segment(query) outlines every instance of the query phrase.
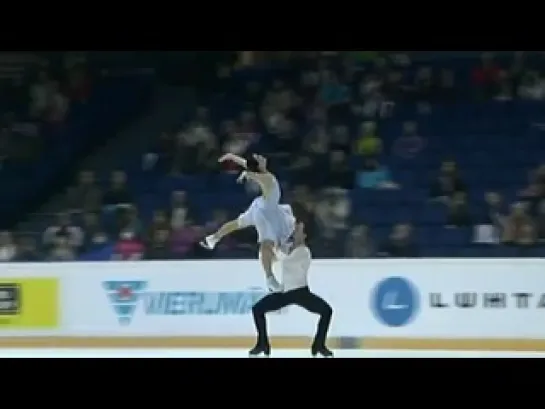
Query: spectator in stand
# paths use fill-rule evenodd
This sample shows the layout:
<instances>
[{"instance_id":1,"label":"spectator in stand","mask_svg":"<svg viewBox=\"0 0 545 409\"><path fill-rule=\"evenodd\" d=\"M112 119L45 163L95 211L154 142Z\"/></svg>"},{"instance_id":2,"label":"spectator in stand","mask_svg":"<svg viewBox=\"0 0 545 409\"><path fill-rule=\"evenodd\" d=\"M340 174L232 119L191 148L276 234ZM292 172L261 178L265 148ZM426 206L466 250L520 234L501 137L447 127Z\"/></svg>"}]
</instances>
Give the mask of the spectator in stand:
<instances>
[{"instance_id":1,"label":"spectator in stand","mask_svg":"<svg viewBox=\"0 0 545 409\"><path fill-rule=\"evenodd\" d=\"M251 132L243 132L234 120L224 121L223 127L223 134L222 138L223 142L222 151L225 153L232 153L240 156L244 156L254 142L257 141L258 135ZM228 171L236 172L240 169L236 164L230 163L222 165ZM248 116L254 113L247 113Z\"/></svg>"},{"instance_id":2,"label":"spectator in stand","mask_svg":"<svg viewBox=\"0 0 545 409\"><path fill-rule=\"evenodd\" d=\"M174 191L171 198L170 219L170 224L172 229L174 230L184 227L187 219L192 219L194 216L193 212L189 205L187 201L187 197L186 192L182 191Z\"/></svg>"},{"instance_id":3,"label":"spectator in stand","mask_svg":"<svg viewBox=\"0 0 545 409\"><path fill-rule=\"evenodd\" d=\"M71 245L69 238L65 235L63 235L61 231L57 232L52 245L48 253L47 260L53 262L72 261L76 260L77 254L73 245Z\"/></svg>"},{"instance_id":4,"label":"spectator in stand","mask_svg":"<svg viewBox=\"0 0 545 409\"><path fill-rule=\"evenodd\" d=\"M189 137L195 144L197 156L197 161L195 170L205 172L216 168L217 164L217 158L219 155L219 149L216 135L213 133L210 121L208 108L200 107L197 111L196 119L188 131L192 137Z\"/></svg>"},{"instance_id":5,"label":"spectator in stand","mask_svg":"<svg viewBox=\"0 0 545 409\"><path fill-rule=\"evenodd\" d=\"M451 200L447 203L448 208L446 226L450 228L463 227L471 226L472 222L469 207L467 200L467 196L465 192L455 192Z\"/></svg>"},{"instance_id":6,"label":"spectator in stand","mask_svg":"<svg viewBox=\"0 0 545 409\"><path fill-rule=\"evenodd\" d=\"M385 101L388 106L392 101L386 101L381 91L383 81L374 74L368 74L359 86L359 91L351 106L352 113L359 119L374 119L380 116L382 117L384 113L388 113L388 109L384 110Z\"/></svg>"},{"instance_id":7,"label":"spectator in stand","mask_svg":"<svg viewBox=\"0 0 545 409\"><path fill-rule=\"evenodd\" d=\"M20 262L34 262L43 261L43 257L38 251L36 247L36 242L32 237L24 236L20 240L16 257L13 261Z\"/></svg>"},{"instance_id":8,"label":"spectator in stand","mask_svg":"<svg viewBox=\"0 0 545 409\"><path fill-rule=\"evenodd\" d=\"M155 242L158 236L158 232L161 231L161 232L166 231L170 236L170 228L171 226L168 220L168 216L166 212L162 210L156 210L153 215L153 217L150 225L148 228L147 234L145 240L147 245ZM163 233L161 233L162 238Z\"/></svg>"},{"instance_id":9,"label":"spectator in stand","mask_svg":"<svg viewBox=\"0 0 545 409\"><path fill-rule=\"evenodd\" d=\"M298 138L296 124L292 121L288 119L282 119L273 137L270 142L270 148L271 148L269 156L273 158L281 166L285 166L289 165L293 153L302 149L302 142L300 138Z\"/></svg>"},{"instance_id":10,"label":"spectator in stand","mask_svg":"<svg viewBox=\"0 0 545 409\"><path fill-rule=\"evenodd\" d=\"M95 176L93 172L88 170L80 172L78 183L75 187L72 187L68 194L68 203L72 211L82 211L80 210L95 212L100 210L102 203L102 194L100 189L95 182Z\"/></svg>"},{"instance_id":11,"label":"spectator in stand","mask_svg":"<svg viewBox=\"0 0 545 409\"><path fill-rule=\"evenodd\" d=\"M217 158L213 158L213 153L216 149L216 140L215 136L208 127L197 121L195 121L176 135L175 152L173 158L173 167L172 172L175 174L191 174L202 170L206 170L210 168L212 163L216 164Z\"/></svg>"},{"instance_id":12,"label":"spectator in stand","mask_svg":"<svg viewBox=\"0 0 545 409\"><path fill-rule=\"evenodd\" d=\"M348 164L348 160L343 152L344 151L332 151L329 157L329 168L324 177L324 187L340 189L346 191L353 189L354 179L354 173L350 168Z\"/></svg>"},{"instance_id":13,"label":"spectator in stand","mask_svg":"<svg viewBox=\"0 0 545 409\"><path fill-rule=\"evenodd\" d=\"M271 137L273 137L272 143L281 144L283 140L290 136L293 127L289 116L292 111L296 109L298 101L294 91L289 88L281 81L275 81L272 90L268 92L261 106L260 113L267 130ZM285 149L279 149L275 145L276 151L286 152ZM280 141L276 140L279 135Z\"/></svg>"},{"instance_id":14,"label":"spectator in stand","mask_svg":"<svg viewBox=\"0 0 545 409\"><path fill-rule=\"evenodd\" d=\"M13 261L17 254L17 247L14 241L11 233L7 231L2 231L0 234L0 262L4 262Z\"/></svg>"},{"instance_id":15,"label":"spectator in stand","mask_svg":"<svg viewBox=\"0 0 545 409\"><path fill-rule=\"evenodd\" d=\"M348 127L344 125L338 125L332 128L332 138L330 143L330 147L332 151L341 151L348 158L352 153L352 143L351 141Z\"/></svg>"},{"instance_id":16,"label":"spectator in stand","mask_svg":"<svg viewBox=\"0 0 545 409\"><path fill-rule=\"evenodd\" d=\"M116 207L121 206L128 206L133 202L133 198L127 185L127 178L125 172L121 171L114 171L111 176L111 183L109 188L104 195L103 203L108 206L112 206Z\"/></svg>"},{"instance_id":17,"label":"spectator in stand","mask_svg":"<svg viewBox=\"0 0 545 409\"><path fill-rule=\"evenodd\" d=\"M498 94L498 90L501 70L494 60L494 55L487 52L482 54L481 60L481 64L472 71L472 81L477 92L477 97L480 99L489 99Z\"/></svg>"},{"instance_id":18,"label":"spectator in stand","mask_svg":"<svg viewBox=\"0 0 545 409\"><path fill-rule=\"evenodd\" d=\"M116 220L116 226L114 226L114 234L112 234L112 237L119 237L123 233L129 233L138 238L142 237L143 229L142 222L140 221L137 207L132 205L128 205L118 209Z\"/></svg>"},{"instance_id":19,"label":"spectator in stand","mask_svg":"<svg viewBox=\"0 0 545 409\"><path fill-rule=\"evenodd\" d=\"M522 227L518 236L513 244L522 248L529 248L534 247L537 243L536 227L531 224L526 224L522 226Z\"/></svg>"},{"instance_id":20,"label":"spectator in stand","mask_svg":"<svg viewBox=\"0 0 545 409\"><path fill-rule=\"evenodd\" d=\"M154 142L150 150L144 154L142 158L143 170L148 171L155 170L166 174L173 171L174 167L174 161L176 145L173 134L168 132L162 132Z\"/></svg>"},{"instance_id":21,"label":"spectator in stand","mask_svg":"<svg viewBox=\"0 0 545 409\"><path fill-rule=\"evenodd\" d=\"M292 173L292 181L298 184L304 184L316 186L319 184L319 180L316 176L320 168L327 160L327 155L329 151L329 146L330 138L326 128L322 125L316 125L305 138L302 145L302 149L298 154L294 153L289 169Z\"/></svg>"},{"instance_id":22,"label":"spectator in stand","mask_svg":"<svg viewBox=\"0 0 545 409\"><path fill-rule=\"evenodd\" d=\"M322 74L322 84L320 90L320 97L322 102L328 106L330 110L335 108L337 106L347 104L349 101L349 91L346 85L340 83L338 76L334 72L330 71L324 71Z\"/></svg>"},{"instance_id":23,"label":"spectator in stand","mask_svg":"<svg viewBox=\"0 0 545 409\"><path fill-rule=\"evenodd\" d=\"M392 180L392 176L388 168L379 164L378 160L371 158L369 158L364 160L362 165L356 174L356 184L358 188L367 189L397 189L400 187Z\"/></svg>"},{"instance_id":24,"label":"spectator in stand","mask_svg":"<svg viewBox=\"0 0 545 409\"><path fill-rule=\"evenodd\" d=\"M430 194L431 198L436 200L447 201L457 192L465 192L466 188L458 172L456 162L448 160L442 163L439 176L437 178L432 184L430 190Z\"/></svg>"},{"instance_id":25,"label":"spectator in stand","mask_svg":"<svg viewBox=\"0 0 545 409\"><path fill-rule=\"evenodd\" d=\"M322 227L318 232L318 236L316 239L311 241L311 246L312 250L321 255L322 258L341 258L344 256L345 230L338 229L331 227Z\"/></svg>"},{"instance_id":26,"label":"spectator in stand","mask_svg":"<svg viewBox=\"0 0 545 409\"><path fill-rule=\"evenodd\" d=\"M46 229L43 235L43 243L46 249L54 248L55 252L54 253L59 255L60 258L76 252L80 249L83 244L84 234L82 229L78 226L73 224L70 214L63 212L58 215L56 223ZM66 251L66 247L69 247L70 252Z\"/></svg>"},{"instance_id":27,"label":"spectator in stand","mask_svg":"<svg viewBox=\"0 0 545 409\"><path fill-rule=\"evenodd\" d=\"M221 123L220 130L220 135L219 139L222 145L222 153L232 153L243 157L248 148L247 140L239 135L236 128L236 121L232 120L226 120ZM235 163L229 162L225 162L222 166L227 172L238 172L238 167Z\"/></svg>"},{"instance_id":28,"label":"spectator in stand","mask_svg":"<svg viewBox=\"0 0 545 409\"><path fill-rule=\"evenodd\" d=\"M414 258L419 257L419 249L412 237L412 226L409 224L399 224L394 227L388 240L379 247L378 255L387 257L398 258Z\"/></svg>"},{"instance_id":29,"label":"spectator in stand","mask_svg":"<svg viewBox=\"0 0 545 409\"><path fill-rule=\"evenodd\" d=\"M171 250L169 241L170 237L170 232L166 229L158 229L153 232L150 243L147 247L145 253L145 260L169 260L173 258L173 255Z\"/></svg>"},{"instance_id":30,"label":"spectator in stand","mask_svg":"<svg viewBox=\"0 0 545 409\"><path fill-rule=\"evenodd\" d=\"M328 115L332 123L340 123L347 118L345 117L349 111L350 103L350 93L348 87L340 82L338 76L334 73L330 71L325 71L323 75L323 80L320 92L320 99L328 107Z\"/></svg>"},{"instance_id":31,"label":"spectator in stand","mask_svg":"<svg viewBox=\"0 0 545 409\"><path fill-rule=\"evenodd\" d=\"M417 156L422 151L425 146L425 141L418 133L417 122L412 121L403 122L402 135L395 140L394 145L394 152L399 156L406 159L411 159Z\"/></svg>"},{"instance_id":32,"label":"spectator in stand","mask_svg":"<svg viewBox=\"0 0 545 409\"><path fill-rule=\"evenodd\" d=\"M193 258L195 246L199 239L203 237L202 231L190 218L183 227L179 228L172 232L172 251L176 258Z\"/></svg>"},{"instance_id":33,"label":"spectator in stand","mask_svg":"<svg viewBox=\"0 0 545 409\"><path fill-rule=\"evenodd\" d=\"M376 247L374 242L370 236L368 227L364 225L359 225L352 229L347 239L345 253L345 257L352 258L358 258L358 259L374 257L376 254Z\"/></svg>"},{"instance_id":34,"label":"spectator in stand","mask_svg":"<svg viewBox=\"0 0 545 409\"><path fill-rule=\"evenodd\" d=\"M529 237L528 231L533 228L535 236L535 229L532 218L527 214L528 206L524 203L519 202L512 205L511 210L511 214L507 217L504 225L504 229L502 237L502 243L510 245L514 245L518 244L520 240L524 239L523 241Z\"/></svg>"},{"instance_id":35,"label":"spectator in stand","mask_svg":"<svg viewBox=\"0 0 545 409\"><path fill-rule=\"evenodd\" d=\"M119 238L116 244L112 258L113 260L122 261L131 261L142 260L145 250L144 244L142 242L131 229L121 231Z\"/></svg>"},{"instance_id":36,"label":"spectator in stand","mask_svg":"<svg viewBox=\"0 0 545 409\"><path fill-rule=\"evenodd\" d=\"M89 212L84 214L83 218L83 222L82 226L84 235L84 241L83 248L85 252L95 251L97 248L101 248L109 242L109 238L107 233L101 222L99 215L96 213Z\"/></svg>"},{"instance_id":37,"label":"spectator in stand","mask_svg":"<svg viewBox=\"0 0 545 409\"><path fill-rule=\"evenodd\" d=\"M278 79L273 82L272 90L266 95L262 108L262 112L265 118L270 118L278 115L288 117L297 106L299 102L298 97L294 91L281 80Z\"/></svg>"},{"instance_id":38,"label":"spectator in stand","mask_svg":"<svg viewBox=\"0 0 545 409\"><path fill-rule=\"evenodd\" d=\"M528 177L529 181L528 186L519 193L521 200L529 204L529 213L534 215L538 203L543 199L545 199L545 166L541 165L537 170L533 170L529 173Z\"/></svg>"},{"instance_id":39,"label":"spectator in stand","mask_svg":"<svg viewBox=\"0 0 545 409\"><path fill-rule=\"evenodd\" d=\"M251 146L259 142L260 138L260 134L259 127L257 122L257 118L254 112L250 110L246 110L241 113L239 122L238 127L238 132L247 142L249 146Z\"/></svg>"},{"instance_id":40,"label":"spectator in stand","mask_svg":"<svg viewBox=\"0 0 545 409\"><path fill-rule=\"evenodd\" d=\"M345 192L334 190L329 190L322 193L322 198L317 203L315 209L316 220L320 228L332 230L344 230L347 226L347 220L351 212L351 203Z\"/></svg>"},{"instance_id":41,"label":"spectator in stand","mask_svg":"<svg viewBox=\"0 0 545 409\"><path fill-rule=\"evenodd\" d=\"M357 140L356 145L356 154L360 155L365 158L377 158L381 154L382 150L382 143L381 139L377 136L376 129L376 122L364 122L361 126L362 136Z\"/></svg>"},{"instance_id":42,"label":"spectator in stand","mask_svg":"<svg viewBox=\"0 0 545 409\"><path fill-rule=\"evenodd\" d=\"M501 196L495 192L487 192L485 196L485 212L480 224L475 226L474 239L474 244L499 244L505 220L505 212Z\"/></svg>"}]
</instances>

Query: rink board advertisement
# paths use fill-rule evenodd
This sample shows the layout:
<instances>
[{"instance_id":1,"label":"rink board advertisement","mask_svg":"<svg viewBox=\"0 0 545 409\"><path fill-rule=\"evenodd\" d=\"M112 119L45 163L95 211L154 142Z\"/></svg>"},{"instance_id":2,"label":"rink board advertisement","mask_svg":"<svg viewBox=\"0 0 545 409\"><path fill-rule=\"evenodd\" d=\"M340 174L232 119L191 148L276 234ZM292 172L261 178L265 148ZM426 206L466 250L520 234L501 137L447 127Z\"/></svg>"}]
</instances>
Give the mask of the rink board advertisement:
<instances>
[{"instance_id":1,"label":"rink board advertisement","mask_svg":"<svg viewBox=\"0 0 545 409\"><path fill-rule=\"evenodd\" d=\"M41 306L40 312L25 316L24 304L18 320L8 312L0 316L0 337L17 335L23 327L26 335L65 337L185 337L197 339L254 337L251 306L266 293L263 274L257 260L207 261L8 264L0 266L0 308L11 303L10 290L2 292L2 284L26 284L29 296L27 308ZM393 349L401 342L433 342L437 340L504 340L545 341L545 262L538 260L315 260L311 266L310 281L311 289L329 302L334 310L330 336L355 339L364 346L374 347L386 341ZM289 307L268 317L271 337L312 337L318 317L296 307ZM60 317L54 313L57 300L50 284L31 291L39 277L59 282Z\"/></svg>"},{"instance_id":2,"label":"rink board advertisement","mask_svg":"<svg viewBox=\"0 0 545 409\"><path fill-rule=\"evenodd\" d=\"M33 330L48 329L59 329L59 278L53 278L10 277L3 274L0 278L0 336L7 331L20 330L32 333Z\"/></svg>"}]
</instances>

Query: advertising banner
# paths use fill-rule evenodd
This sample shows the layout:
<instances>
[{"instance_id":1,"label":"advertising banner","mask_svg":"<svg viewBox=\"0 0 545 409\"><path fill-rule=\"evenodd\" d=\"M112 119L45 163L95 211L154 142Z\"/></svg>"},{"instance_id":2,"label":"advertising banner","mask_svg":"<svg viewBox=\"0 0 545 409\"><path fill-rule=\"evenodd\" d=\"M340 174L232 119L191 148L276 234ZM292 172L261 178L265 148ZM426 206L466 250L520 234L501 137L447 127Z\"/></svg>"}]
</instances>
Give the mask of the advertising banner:
<instances>
[{"instance_id":1,"label":"advertising banner","mask_svg":"<svg viewBox=\"0 0 545 409\"><path fill-rule=\"evenodd\" d=\"M56 329L59 325L59 280L55 278L9 278L3 277L0 280L0 331L18 329Z\"/></svg>"},{"instance_id":2,"label":"advertising banner","mask_svg":"<svg viewBox=\"0 0 545 409\"><path fill-rule=\"evenodd\" d=\"M250 308L267 293L264 276L257 260L226 261L110 262L81 263L5 264L0 267L0 338L21 334L84 339L113 338L144 340L168 339L169 345L211 345L227 344L246 345L256 336ZM333 309L330 336L341 340L343 345L374 348L433 347L480 349L492 345L513 346L522 343L545 346L545 263L541 260L516 260L436 259L430 260L313 260L309 276L310 288L330 303ZM295 305L268 316L270 337L304 340L314 335L318 318Z\"/></svg>"}]
</instances>

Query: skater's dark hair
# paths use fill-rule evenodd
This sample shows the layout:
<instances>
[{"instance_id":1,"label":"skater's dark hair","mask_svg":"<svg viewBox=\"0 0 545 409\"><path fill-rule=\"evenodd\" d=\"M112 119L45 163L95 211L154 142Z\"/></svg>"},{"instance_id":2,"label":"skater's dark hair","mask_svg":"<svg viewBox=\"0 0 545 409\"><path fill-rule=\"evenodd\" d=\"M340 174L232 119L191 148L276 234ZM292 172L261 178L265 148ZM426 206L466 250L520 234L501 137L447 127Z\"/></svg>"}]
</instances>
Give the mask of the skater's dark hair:
<instances>
[{"instance_id":1,"label":"skater's dark hair","mask_svg":"<svg viewBox=\"0 0 545 409\"><path fill-rule=\"evenodd\" d=\"M296 224L303 223L305 226L305 234L307 238L306 241L308 242L311 238L313 231L312 225L314 220L308 218L308 213L304 210L303 206L297 203L292 203L291 206L293 215L294 215ZM291 238L293 240L293 234Z\"/></svg>"},{"instance_id":2,"label":"skater's dark hair","mask_svg":"<svg viewBox=\"0 0 545 409\"><path fill-rule=\"evenodd\" d=\"M259 167L259 163L258 162L253 156L254 155L249 155L245 158L246 160L246 169L249 171L257 173L262 173L262 171Z\"/></svg>"}]
</instances>

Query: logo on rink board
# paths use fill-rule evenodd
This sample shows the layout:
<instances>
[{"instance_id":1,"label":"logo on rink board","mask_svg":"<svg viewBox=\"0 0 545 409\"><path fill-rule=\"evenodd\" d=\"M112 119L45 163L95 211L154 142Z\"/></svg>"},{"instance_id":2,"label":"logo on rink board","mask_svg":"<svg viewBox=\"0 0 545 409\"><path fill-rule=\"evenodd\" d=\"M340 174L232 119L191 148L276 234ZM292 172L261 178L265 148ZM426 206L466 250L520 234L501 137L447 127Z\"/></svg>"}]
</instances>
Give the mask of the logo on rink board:
<instances>
[{"instance_id":1,"label":"logo on rink board","mask_svg":"<svg viewBox=\"0 0 545 409\"><path fill-rule=\"evenodd\" d=\"M142 311L144 316L164 316L171 317L192 315L217 316L249 315L254 304L262 298L268 292L261 288L252 288L242 291L213 291L209 292L197 291L151 291L147 281L106 281L102 283L111 305L121 325L126 325L130 324L137 312ZM288 309L283 309L276 312L278 314L286 314Z\"/></svg>"},{"instance_id":2,"label":"logo on rink board","mask_svg":"<svg viewBox=\"0 0 545 409\"><path fill-rule=\"evenodd\" d=\"M21 287L19 284L11 283L2 283L0 286L0 316L11 315L15 315L20 314L21 308Z\"/></svg>"},{"instance_id":3,"label":"logo on rink board","mask_svg":"<svg viewBox=\"0 0 545 409\"><path fill-rule=\"evenodd\" d=\"M376 318L384 324L390 327L401 327L407 325L417 314L419 307L419 295L417 289L409 280L399 277L389 277L379 282L373 291L371 298L371 308Z\"/></svg>"},{"instance_id":4,"label":"logo on rink board","mask_svg":"<svg viewBox=\"0 0 545 409\"><path fill-rule=\"evenodd\" d=\"M118 318L120 324L127 325L130 323L135 311L139 297L146 290L148 282L144 281L103 281L103 286L106 291L108 298L113 309Z\"/></svg>"}]
</instances>

